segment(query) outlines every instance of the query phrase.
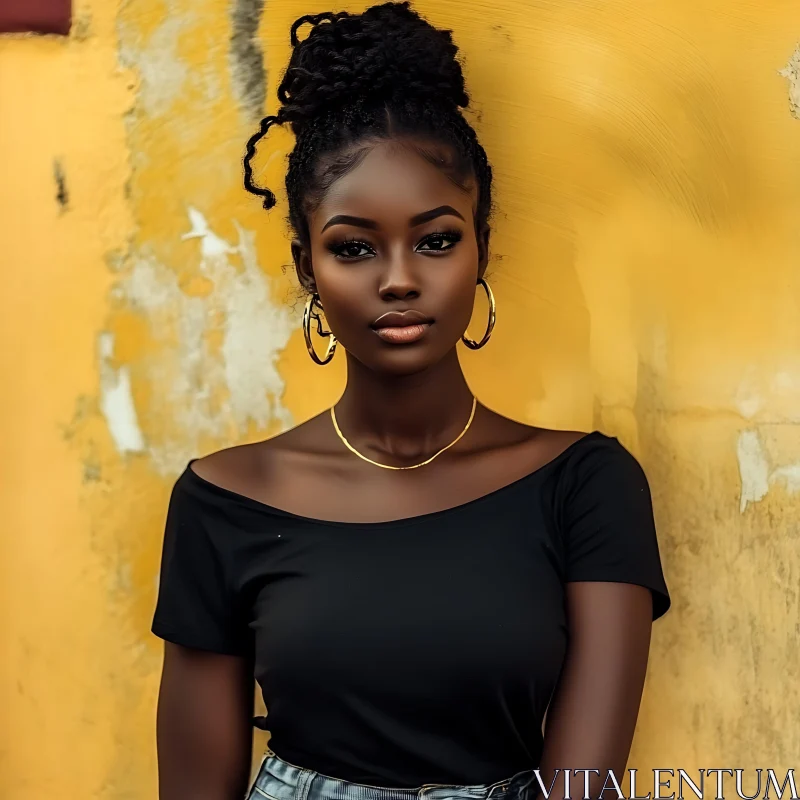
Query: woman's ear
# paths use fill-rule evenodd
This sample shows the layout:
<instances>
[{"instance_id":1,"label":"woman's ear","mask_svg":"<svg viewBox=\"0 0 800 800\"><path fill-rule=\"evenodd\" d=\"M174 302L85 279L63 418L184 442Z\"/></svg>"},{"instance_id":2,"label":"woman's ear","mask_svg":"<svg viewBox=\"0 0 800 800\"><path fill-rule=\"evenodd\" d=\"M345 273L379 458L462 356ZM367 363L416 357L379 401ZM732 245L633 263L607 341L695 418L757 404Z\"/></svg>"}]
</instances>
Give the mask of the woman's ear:
<instances>
[{"instance_id":1,"label":"woman's ear","mask_svg":"<svg viewBox=\"0 0 800 800\"><path fill-rule=\"evenodd\" d=\"M489 260L489 250L490 228L488 224L485 224L477 230L478 260L479 266L478 277L482 278L487 268Z\"/></svg>"},{"instance_id":2,"label":"woman's ear","mask_svg":"<svg viewBox=\"0 0 800 800\"><path fill-rule=\"evenodd\" d=\"M315 292L316 288L309 249L298 239L294 239L291 244L291 250L294 263L299 282L305 289L311 292Z\"/></svg>"}]
</instances>

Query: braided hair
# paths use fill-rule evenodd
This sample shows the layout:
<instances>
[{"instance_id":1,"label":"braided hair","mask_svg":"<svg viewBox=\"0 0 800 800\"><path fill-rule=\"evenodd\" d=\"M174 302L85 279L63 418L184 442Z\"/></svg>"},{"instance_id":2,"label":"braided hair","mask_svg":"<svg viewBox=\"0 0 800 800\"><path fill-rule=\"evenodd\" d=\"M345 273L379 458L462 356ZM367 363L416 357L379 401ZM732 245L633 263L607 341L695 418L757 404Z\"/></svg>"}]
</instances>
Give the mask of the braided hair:
<instances>
[{"instance_id":1,"label":"braided hair","mask_svg":"<svg viewBox=\"0 0 800 800\"><path fill-rule=\"evenodd\" d=\"M410 2L389 2L371 7L361 14L325 13L300 17L291 27L292 55L277 92L281 105L276 115L263 118L259 131L248 140L244 165L244 187L262 199L266 210L276 205L275 193L254 183L251 163L257 144L273 125L288 125L297 139L290 155L286 180L290 223L301 241L309 243L307 215L320 202L329 186L363 158L367 150L355 146L402 136L415 136L444 145L448 154L422 148L420 152L463 188L470 179L477 183L478 197L475 223L479 229L486 225L490 214L492 171L484 150L460 109L468 107L469 98L451 32L434 28L410 8ZM309 35L301 41L297 34L304 25L312 26Z\"/></svg>"}]
</instances>

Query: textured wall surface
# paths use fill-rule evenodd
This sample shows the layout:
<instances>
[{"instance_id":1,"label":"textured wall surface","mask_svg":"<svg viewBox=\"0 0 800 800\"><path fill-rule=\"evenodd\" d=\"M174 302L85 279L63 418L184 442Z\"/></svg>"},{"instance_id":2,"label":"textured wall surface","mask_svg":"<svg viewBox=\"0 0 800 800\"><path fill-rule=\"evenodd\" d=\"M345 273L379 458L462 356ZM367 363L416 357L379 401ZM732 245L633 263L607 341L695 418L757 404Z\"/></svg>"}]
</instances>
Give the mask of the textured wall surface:
<instances>
[{"instance_id":1,"label":"textured wall surface","mask_svg":"<svg viewBox=\"0 0 800 800\"><path fill-rule=\"evenodd\" d=\"M498 202L490 279L498 300L498 323L491 347L462 356L475 391L499 411L531 423L599 429L617 436L641 459L651 481L673 610L655 627L651 665L630 767L800 767L800 341L800 11L795 0L582 0L419 0L432 21L453 27L466 57L475 104L473 117L496 169ZM161 647L148 635L169 486L189 458L227 444L263 437L311 415L334 400L344 378L341 358L325 369L313 366L303 350L282 203L268 214L240 188L240 154L288 59L288 25L299 14L329 8L316 0L81 0L68 40L10 37L0 39L0 256L4 286L0 293L2 458L0 565L1 664L0 796L11 800L155 797L154 711ZM291 137L276 130L258 152L264 181L279 187Z\"/></svg>"}]
</instances>

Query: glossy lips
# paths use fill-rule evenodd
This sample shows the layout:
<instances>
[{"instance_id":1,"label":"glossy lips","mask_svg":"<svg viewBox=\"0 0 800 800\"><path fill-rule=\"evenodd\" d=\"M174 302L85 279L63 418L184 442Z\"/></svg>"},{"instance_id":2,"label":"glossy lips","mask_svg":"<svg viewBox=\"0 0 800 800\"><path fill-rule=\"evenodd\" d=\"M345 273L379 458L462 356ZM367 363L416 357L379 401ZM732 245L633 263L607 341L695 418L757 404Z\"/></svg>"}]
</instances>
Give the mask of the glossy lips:
<instances>
[{"instance_id":1,"label":"glossy lips","mask_svg":"<svg viewBox=\"0 0 800 800\"><path fill-rule=\"evenodd\" d=\"M395 311L384 314L375 321L372 326L378 336L388 343L397 344L409 344L417 341L424 336L433 321L420 312L413 310L408 310L401 312Z\"/></svg>"}]
</instances>

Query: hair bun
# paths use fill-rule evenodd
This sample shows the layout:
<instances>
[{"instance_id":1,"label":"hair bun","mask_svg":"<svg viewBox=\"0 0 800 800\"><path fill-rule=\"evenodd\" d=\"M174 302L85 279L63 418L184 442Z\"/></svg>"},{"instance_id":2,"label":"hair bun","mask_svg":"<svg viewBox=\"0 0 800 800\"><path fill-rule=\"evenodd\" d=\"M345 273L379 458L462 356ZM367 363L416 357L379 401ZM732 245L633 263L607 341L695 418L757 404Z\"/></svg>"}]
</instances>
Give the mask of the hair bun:
<instances>
[{"instance_id":1,"label":"hair bun","mask_svg":"<svg viewBox=\"0 0 800 800\"><path fill-rule=\"evenodd\" d=\"M346 12L304 16L294 23L291 34L294 50L277 95L284 105L279 114L280 119L301 128L303 121L327 110L356 100L378 102L396 99L427 99L464 108L469 102L461 67L456 57L458 50L449 31L436 29L411 9L409 2L391 2L371 7L361 14L351 15ZM313 28L304 40L299 41L298 32L309 23Z\"/></svg>"}]
</instances>

